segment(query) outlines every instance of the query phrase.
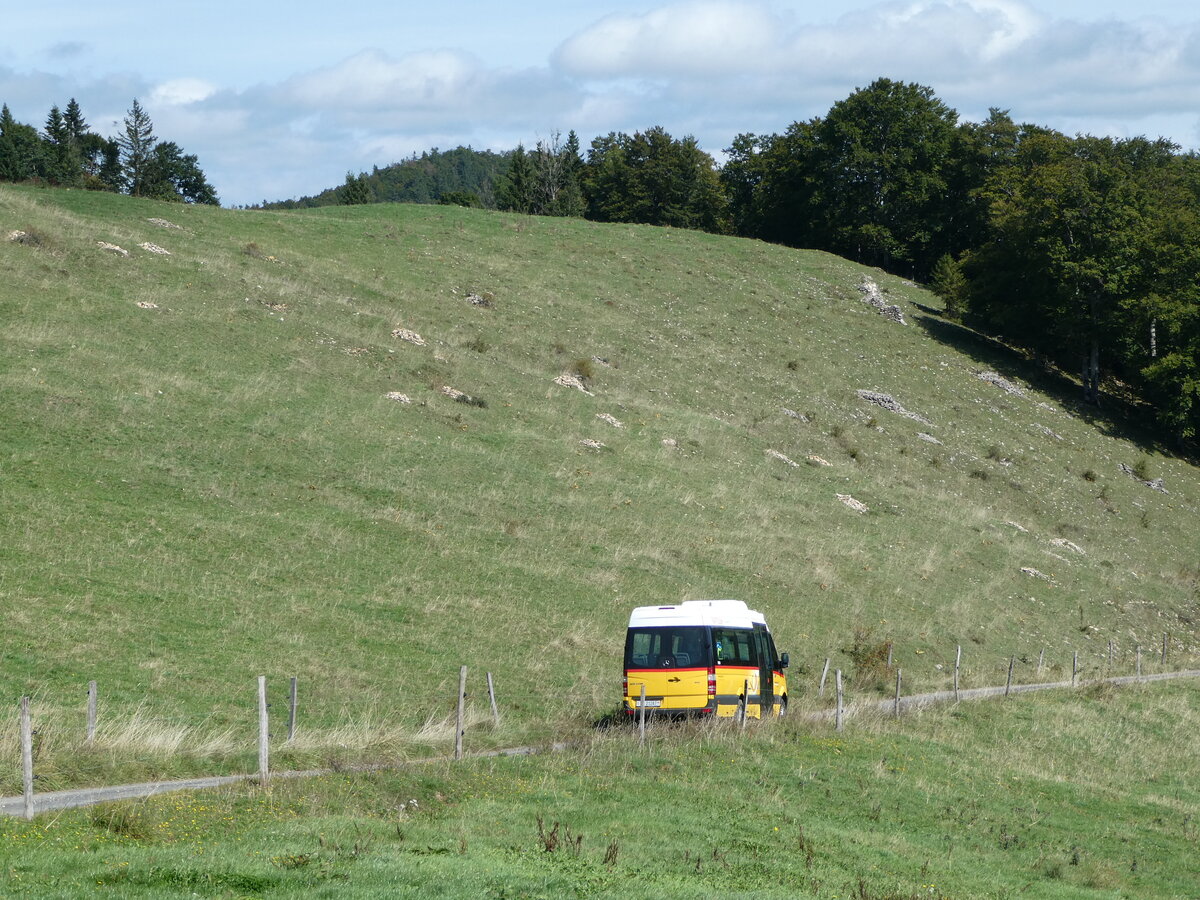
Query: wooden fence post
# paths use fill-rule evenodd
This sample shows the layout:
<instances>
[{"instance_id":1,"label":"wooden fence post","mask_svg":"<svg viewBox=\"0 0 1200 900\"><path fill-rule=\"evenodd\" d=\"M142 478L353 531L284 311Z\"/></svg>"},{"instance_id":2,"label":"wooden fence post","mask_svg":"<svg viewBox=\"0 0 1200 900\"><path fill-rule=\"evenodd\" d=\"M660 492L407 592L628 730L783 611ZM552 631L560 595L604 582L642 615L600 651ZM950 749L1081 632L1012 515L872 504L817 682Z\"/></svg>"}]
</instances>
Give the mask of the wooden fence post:
<instances>
[{"instance_id":1,"label":"wooden fence post","mask_svg":"<svg viewBox=\"0 0 1200 900\"><path fill-rule=\"evenodd\" d=\"M744 682L742 709L741 728L744 731L746 727L748 718L749 696L749 680L747 677Z\"/></svg>"},{"instance_id":2,"label":"wooden fence post","mask_svg":"<svg viewBox=\"0 0 1200 900\"><path fill-rule=\"evenodd\" d=\"M20 715L20 730L23 782L24 818L30 821L34 815L33 788L34 781L32 745L32 727L30 709L30 700L29 696L23 696L21 700Z\"/></svg>"},{"instance_id":3,"label":"wooden fence post","mask_svg":"<svg viewBox=\"0 0 1200 900\"><path fill-rule=\"evenodd\" d=\"M956 659L954 667L953 685L955 702L959 702L959 688L960 668L962 652L961 645L957 645L956 652Z\"/></svg>"},{"instance_id":4,"label":"wooden fence post","mask_svg":"<svg viewBox=\"0 0 1200 900\"><path fill-rule=\"evenodd\" d=\"M1163 636L1162 643L1161 664L1165 666L1167 661L1167 653L1169 636L1167 632L1163 632Z\"/></svg>"},{"instance_id":5,"label":"wooden fence post","mask_svg":"<svg viewBox=\"0 0 1200 900\"><path fill-rule=\"evenodd\" d=\"M1045 648L1043 647L1039 653L1039 657L1037 669L1037 676L1039 680L1042 674L1044 665Z\"/></svg>"},{"instance_id":6,"label":"wooden fence post","mask_svg":"<svg viewBox=\"0 0 1200 900\"><path fill-rule=\"evenodd\" d=\"M463 741L465 729L464 721L465 715L466 685L468 667L464 665L460 667L460 673L457 703L454 760L461 760L463 756Z\"/></svg>"},{"instance_id":7,"label":"wooden fence post","mask_svg":"<svg viewBox=\"0 0 1200 900\"><path fill-rule=\"evenodd\" d=\"M836 694L835 729L840 733L844 727L843 690L842 672L839 668L835 673Z\"/></svg>"},{"instance_id":8,"label":"wooden fence post","mask_svg":"<svg viewBox=\"0 0 1200 900\"><path fill-rule=\"evenodd\" d=\"M896 718L900 718L900 706L902 679L902 668L897 668L894 707L894 714Z\"/></svg>"},{"instance_id":9,"label":"wooden fence post","mask_svg":"<svg viewBox=\"0 0 1200 900\"><path fill-rule=\"evenodd\" d=\"M1112 663L1113 663L1114 645L1112 639L1109 639L1108 646L1107 669L1111 671Z\"/></svg>"},{"instance_id":10,"label":"wooden fence post","mask_svg":"<svg viewBox=\"0 0 1200 900\"><path fill-rule=\"evenodd\" d=\"M893 653L894 645L892 641L888 641L888 647L887 668L890 670L893 666Z\"/></svg>"},{"instance_id":11,"label":"wooden fence post","mask_svg":"<svg viewBox=\"0 0 1200 900\"><path fill-rule=\"evenodd\" d=\"M1005 697L1007 698L1010 693L1015 660L1015 656L1010 656L1005 691Z\"/></svg>"},{"instance_id":12,"label":"wooden fence post","mask_svg":"<svg viewBox=\"0 0 1200 900\"><path fill-rule=\"evenodd\" d=\"M644 681L640 691L639 714L639 743L644 746L646 737L646 687Z\"/></svg>"},{"instance_id":13,"label":"wooden fence post","mask_svg":"<svg viewBox=\"0 0 1200 900\"><path fill-rule=\"evenodd\" d=\"M287 742L292 742L295 732L297 719L298 703L298 679L295 675L290 678L289 693L289 711L287 729Z\"/></svg>"},{"instance_id":14,"label":"wooden fence post","mask_svg":"<svg viewBox=\"0 0 1200 900\"><path fill-rule=\"evenodd\" d=\"M1139 644L1135 649L1135 673L1137 676L1141 676L1141 649Z\"/></svg>"},{"instance_id":15,"label":"wooden fence post","mask_svg":"<svg viewBox=\"0 0 1200 900\"><path fill-rule=\"evenodd\" d=\"M93 745L97 726L97 681L89 681L88 688L87 713L86 744L89 746Z\"/></svg>"},{"instance_id":16,"label":"wooden fence post","mask_svg":"<svg viewBox=\"0 0 1200 900\"><path fill-rule=\"evenodd\" d=\"M260 784L265 785L269 779L269 724L267 698L266 676L259 675L258 682L259 738L258 743L259 773Z\"/></svg>"},{"instance_id":17,"label":"wooden fence post","mask_svg":"<svg viewBox=\"0 0 1200 900\"><path fill-rule=\"evenodd\" d=\"M1078 668L1078 651L1073 651L1072 685L1072 687L1075 687L1077 682Z\"/></svg>"},{"instance_id":18,"label":"wooden fence post","mask_svg":"<svg viewBox=\"0 0 1200 900\"><path fill-rule=\"evenodd\" d=\"M486 673L486 680L488 691L489 699L495 727L499 727L500 719L495 693L492 673L490 671Z\"/></svg>"},{"instance_id":19,"label":"wooden fence post","mask_svg":"<svg viewBox=\"0 0 1200 900\"><path fill-rule=\"evenodd\" d=\"M826 657L820 680L818 696L822 698L830 665L830 658Z\"/></svg>"}]
</instances>

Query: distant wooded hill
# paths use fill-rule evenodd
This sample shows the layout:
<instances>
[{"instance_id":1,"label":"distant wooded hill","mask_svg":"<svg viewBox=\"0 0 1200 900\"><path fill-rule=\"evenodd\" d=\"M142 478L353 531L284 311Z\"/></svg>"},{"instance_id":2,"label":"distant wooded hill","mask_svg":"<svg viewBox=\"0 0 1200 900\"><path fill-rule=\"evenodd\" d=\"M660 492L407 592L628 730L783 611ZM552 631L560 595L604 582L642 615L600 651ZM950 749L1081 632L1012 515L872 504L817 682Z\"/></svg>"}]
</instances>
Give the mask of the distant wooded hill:
<instances>
[{"instance_id":1,"label":"distant wooded hill","mask_svg":"<svg viewBox=\"0 0 1200 900\"><path fill-rule=\"evenodd\" d=\"M494 153L461 146L448 151L430 150L382 168L376 166L370 174L349 175L345 184L329 188L315 195L297 199L262 203L264 209L289 209L346 204L346 188L363 192L367 195L358 202L392 202L437 203L446 202L492 208L496 206L497 185L509 166L510 153Z\"/></svg>"}]
</instances>

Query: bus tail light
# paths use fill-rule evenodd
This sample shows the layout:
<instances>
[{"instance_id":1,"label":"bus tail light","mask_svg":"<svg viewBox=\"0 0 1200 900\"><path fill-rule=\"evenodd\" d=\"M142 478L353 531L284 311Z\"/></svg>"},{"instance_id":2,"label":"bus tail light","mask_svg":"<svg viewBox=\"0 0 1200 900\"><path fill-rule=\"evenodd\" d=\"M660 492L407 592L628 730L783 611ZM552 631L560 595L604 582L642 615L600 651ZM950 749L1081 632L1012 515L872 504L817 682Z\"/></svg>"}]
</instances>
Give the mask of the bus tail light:
<instances>
[{"instance_id":1,"label":"bus tail light","mask_svg":"<svg viewBox=\"0 0 1200 900\"><path fill-rule=\"evenodd\" d=\"M716 688L717 680L714 666L708 667L707 680L707 693L710 698L716 696Z\"/></svg>"}]
</instances>

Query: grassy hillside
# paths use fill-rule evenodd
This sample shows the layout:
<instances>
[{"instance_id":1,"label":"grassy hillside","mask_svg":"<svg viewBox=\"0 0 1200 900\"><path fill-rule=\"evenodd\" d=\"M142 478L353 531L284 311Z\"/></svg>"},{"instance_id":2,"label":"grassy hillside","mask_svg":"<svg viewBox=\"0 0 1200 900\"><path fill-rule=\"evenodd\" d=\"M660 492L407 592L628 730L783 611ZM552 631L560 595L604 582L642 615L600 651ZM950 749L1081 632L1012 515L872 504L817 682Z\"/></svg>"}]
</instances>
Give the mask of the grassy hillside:
<instances>
[{"instance_id":1,"label":"grassy hillside","mask_svg":"<svg viewBox=\"0 0 1200 900\"><path fill-rule=\"evenodd\" d=\"M831 256L697 233L432 207L378 205L278 213L187 208L102 194L0 187L0 487L0 601L6 614L0 675L7 697L34 694L43 732L43 788L93 780L113 761L71 757L88 679L100 681L105 739L159 774L194 763L152 755L157 741L243 768L253 737L254 676L269 675L278 712L288 675L300 677L305 748L361 756L420 747L452 704L459 664L493 672L506 716L503 732L472 739L505 743L562 733L612 710L620 693L620 643L631 606L695 598L737 597L764 611L792 660L796 698L812 693L825 656L851 672L850 648L892 640L910 690L946 686L957 643L964 646L967 684L1001 680L1010 654L1069 671L1072 649L1089 672L1103 667L1110 639L1121 667L1171 633L1171 668L1193 655L1200 604L1197 468L1076 407L1073 386L940 319L928 292L878 272L869 272L909 321L900 326L861 301L862 268ZM885 392L928 424L862 400L857 390ZM589 394L553 381L564 372L585 376ZM1122 463L1164 483L1164 494L1123 472ZM990 370L1022 389L1020 396L976 376ZM419 333L423 346L392 334L397 328ZM4 791L17 787L14 767L4 768Z\"/></svg>"}]
</instances>

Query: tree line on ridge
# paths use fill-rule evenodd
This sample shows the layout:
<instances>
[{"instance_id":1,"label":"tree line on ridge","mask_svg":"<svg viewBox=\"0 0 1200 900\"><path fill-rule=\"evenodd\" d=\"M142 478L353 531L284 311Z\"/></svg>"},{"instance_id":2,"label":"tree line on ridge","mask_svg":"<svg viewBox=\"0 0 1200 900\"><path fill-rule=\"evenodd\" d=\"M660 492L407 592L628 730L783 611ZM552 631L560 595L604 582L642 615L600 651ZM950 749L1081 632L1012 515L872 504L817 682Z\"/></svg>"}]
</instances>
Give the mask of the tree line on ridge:
<instances>
[{"instance_id":1,"label":"tree line on ridge","mask_svg":"<svg viewBox=\"0 0 1200 900\"><path fill-rule=\"evenodd\" d=\"M126 116L121 131L115 138L107 138L91 130L76 99L71 98L64 109L52 106L42 131L14 119L6 103L0 109L0 182L38 182L58 186L122 192L138 197L218 205L218 196L198 164L197 155L185 154L176 142L157 140L151 119L136 98Z\"/></svg>"}]
</instances>

